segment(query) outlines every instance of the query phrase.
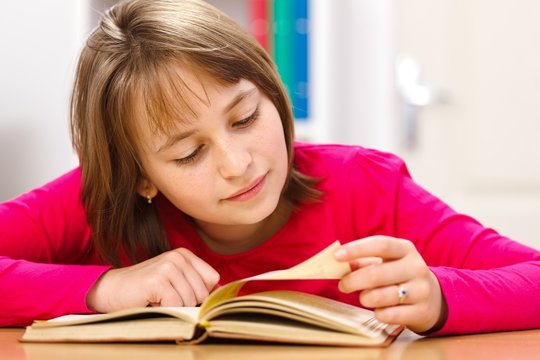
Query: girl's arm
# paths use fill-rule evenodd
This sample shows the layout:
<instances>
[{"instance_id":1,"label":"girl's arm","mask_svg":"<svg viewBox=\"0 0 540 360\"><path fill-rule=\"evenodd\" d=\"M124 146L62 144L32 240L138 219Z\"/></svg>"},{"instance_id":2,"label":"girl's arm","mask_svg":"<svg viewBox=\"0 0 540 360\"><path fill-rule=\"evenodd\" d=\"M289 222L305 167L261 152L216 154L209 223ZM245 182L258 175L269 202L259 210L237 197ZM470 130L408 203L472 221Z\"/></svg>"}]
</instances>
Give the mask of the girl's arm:
<instances>
[{"instance_id":1,"label":"girl's arm","mask_svg":"<svg viewBox=\"0 0 540 360\"><path fill-rule=\"evenodd\" d=\"M470 217L457 213L441 201L414 183L403 166L399 177L395 203L396 208L395 229L397 237L411 240L437 278L448 307L448 317L446 323L436 334L462 333L535 328L540 328L540 307L537 302L540 297L540 252L511 240L484 226Z\"/></svg>"},{"instance_id":2,"label":"girl's arm","mask_svg":"<svg viewBox=\"0 0 540 360\"><path fill-rule=\"evenodd\" d=\"M0 205L0 287L4 296L0 297L0 326L26 325L36 319L47 319L68 313L107 312L137 306L194 306L202 301L219 281L219 273L187 249L175 249L135 265L114 269L101 263L92 250L90 231L80 199L80 171L75 170L43 187Z\"/></svg>"},{"instance_id":3,"label":"girl's arm","mask_svg":"<svg viewBox=\"0 0 540 360\"><path fill-rule=\"evenodd\" d=\"M2 293L0 300L0 306L3 310L0 314L0 326L22 326L30 324L32 320L43 319L48 319L69 313L88 313L93 311L86 306L86 295L91 287L108 267L93 265L67 265L39 263L22 260L15 260L5 257L0 257L0 286Z\"/></svg>"},{"instance_id":4,"label":"girl's arm","mask_svg":"<svg viewBox=\"0 0 540 360\"><path fill-rule=\"evenodd\" d=\"M99 263L92 252L90 244L90 231L85 219L84 211L80 199L80 170L75 170L40 188L9 201L0 204L0 288L2 292L0 299L0 326L26 325L35 319L46 319L67 313L83 313L92 311L86 305L86 294L100 276L110 268Z\"/></svg>"},{"instance_id":5,"label":"girl's arm","mask_svg":"<svg viewBox=\"0 0 540 360\"><path fill-rule=\"evenodd\" d=\"M353 164L340 180L347 185L340 192L345 214L350 213L354 230L353 239L362 239L345 245L345 255L337 258L351 262L360 268L341 280L340 288L347 292L360 290L360 301L366 306L375 308L382 318L408 325L416 331L437 334L450 334L519 329L540 328L540 308L537 304L540 294L540 252L511 240L484 226L472 218L456 212L443 202L420 187L412 180L402 160L393 155L372 150L358 149ZM369 256L382 259L382 263L365 266L362 262ZM404 298L398 296L403 288L409 292ZM341 228L348 229L347 222Z\"/></svg>"}]
</instances>

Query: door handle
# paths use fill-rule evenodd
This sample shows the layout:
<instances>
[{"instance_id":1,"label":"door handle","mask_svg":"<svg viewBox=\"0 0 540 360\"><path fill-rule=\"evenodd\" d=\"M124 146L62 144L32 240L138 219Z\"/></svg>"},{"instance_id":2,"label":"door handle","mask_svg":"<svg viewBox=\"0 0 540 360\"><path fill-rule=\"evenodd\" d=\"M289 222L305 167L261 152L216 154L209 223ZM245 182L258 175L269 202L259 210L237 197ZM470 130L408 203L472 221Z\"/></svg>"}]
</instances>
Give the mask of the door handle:
<instances>
[{"instance_id":1,"label":"door handle","mask_svg":"<svg viewBox=\"0 0 540 360\"><path fill-rule=\"evenodd\" d=\"M448 103L448 97L447 91L441 88L433 87L425 85L422 81L422 73L423 69L421 64L417 59L410 55L401 55L397 57L395 65L395 85L400 98L401 108L399 112L400 121L403 125L404 140L403 142L406 149L412 150L417 146L418 140L418 118L422 108L433 104Z\"/></svg>"}]
</instances>

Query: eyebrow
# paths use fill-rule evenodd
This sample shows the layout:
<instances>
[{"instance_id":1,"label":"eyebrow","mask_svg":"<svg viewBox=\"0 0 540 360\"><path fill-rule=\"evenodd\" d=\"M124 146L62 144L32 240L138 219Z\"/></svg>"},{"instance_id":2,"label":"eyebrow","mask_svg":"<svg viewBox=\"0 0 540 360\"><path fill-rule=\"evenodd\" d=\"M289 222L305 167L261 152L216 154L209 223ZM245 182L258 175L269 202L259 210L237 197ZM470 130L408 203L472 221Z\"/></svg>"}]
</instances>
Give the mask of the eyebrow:
<instances>
[{"instance_id":1,"label":"eyebrow","mask_svg":"<svg viewBox=\"0 0 540 360\"><path fill-rule=\"evenodd\" d=\"M180 141L191 136L198 131L195 130L189 130L189 131L177 133L169 137L165 144L160 147L157 152L162 152L168 149ZM256 92L258 88L254 87L249 89L241 91L236 95L233 99L224 109L223 113L226 113L230 111L241 102Z\"/></svg>"},{"instance_id":2,"label":"eyebrow","mask_svg":"<svg viewBox=\"0 0 540 360\"><path fill-rule=\"evenodd\" d=\"M159 153L164 151L170 148L171 147L175 144L186 138L190 137L192 135L197 131L193 130L190 130L190 131L178 133L168 138L167 142L161 146L160 147L157 152Z\"/></svg>"},{"instance_id":3,"label":"eyebrow","mask_svg":"<svg viewBox=\"0 0 540 360\"><path fill-rule=\"evenodd\" d=\"M253 88L241 91L235 97L224 109L224 114L232 110L235 106L241 102L246 98L253 94L257 91L257 87L253 87Z\"/></svg>"}]
</instances>

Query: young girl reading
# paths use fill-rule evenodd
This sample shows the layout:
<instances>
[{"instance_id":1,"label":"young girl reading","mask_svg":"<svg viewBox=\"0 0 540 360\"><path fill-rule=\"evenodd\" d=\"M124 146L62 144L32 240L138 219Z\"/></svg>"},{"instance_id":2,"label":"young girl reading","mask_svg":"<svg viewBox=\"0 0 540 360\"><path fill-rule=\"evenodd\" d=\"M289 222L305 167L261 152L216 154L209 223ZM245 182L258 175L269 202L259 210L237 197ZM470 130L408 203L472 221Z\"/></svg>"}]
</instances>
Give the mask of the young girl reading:
<instances>
[{"instance_id":1,"label":"young girl reading","mask_svg":"<svg viewBox=\"0 0 540 360\"><path fill-rule=\"evenodd\" d=\"M287 268L313 255L337 239L345 244L334 254L337 260L351 263L352 271L341 279L336 289L326 289L324 294L360 306L373 308L377 317L387 323L402 324L419 333L442 334L540 328L540 252L517 243L455 211L413 182L402 160L390 154L355 146L317 145L294 142L291 106L270 58L254 40L227 16L200 0L126 0L109 10L85 45L80 56L72 98L71 127L74 146L80 156L80 167L44 186L0 205L0 290L0 326L25 325L36 319L46 319L68 313L108 312L139 306L193 306L200 303L217 285L272 270Z\"/></svg>"}]
</instances>

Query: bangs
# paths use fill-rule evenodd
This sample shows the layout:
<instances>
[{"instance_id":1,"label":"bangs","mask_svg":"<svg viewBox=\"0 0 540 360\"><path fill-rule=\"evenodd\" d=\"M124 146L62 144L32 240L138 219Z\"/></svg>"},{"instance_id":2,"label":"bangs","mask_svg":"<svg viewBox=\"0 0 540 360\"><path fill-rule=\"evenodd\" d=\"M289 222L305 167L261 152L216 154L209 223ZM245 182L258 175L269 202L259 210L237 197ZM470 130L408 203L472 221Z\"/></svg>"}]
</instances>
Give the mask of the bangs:
<instances>
[{"instance_id":1,"label":"bangs","mask_svg":"<svg viewBox=\"0 0 540 360\"><path fill-rule=\"evenodd\" d=\"M197 106L196 102L203 103L208 103L207 95L204 99L190 88L186 83L182 76L177 64L168 63L162 66L156 66L151 69L142 80L145 84L140 99L143 111L143 116L148 123L152 133L158 133L168 135L176 128L179 122L185 122L189 123L197 118Z\"/></svg>"},{"instance_id":2,"label":"bangs","mask_svg":"<svg viewBox=\"0 0 540 360\"><path fill-rule=\"evenodd\" d=\"M237 83L241 78L237 76L227 77L219 76L206 69L192 65L186 65L185 62L169 60L149 67L141 73L138 98L143 119L147 122L153 134L163 134L169 136L177 129L179 122L188 124L198 118L197 109L201 104L209 105L210 101L207 95L204 79L210 79L219 85L231 85ZM190 82L194 78L198 80L202 93L194 90L186 83L185 76L186 72L190 74Z\"/></svg>"}]
</instances>

